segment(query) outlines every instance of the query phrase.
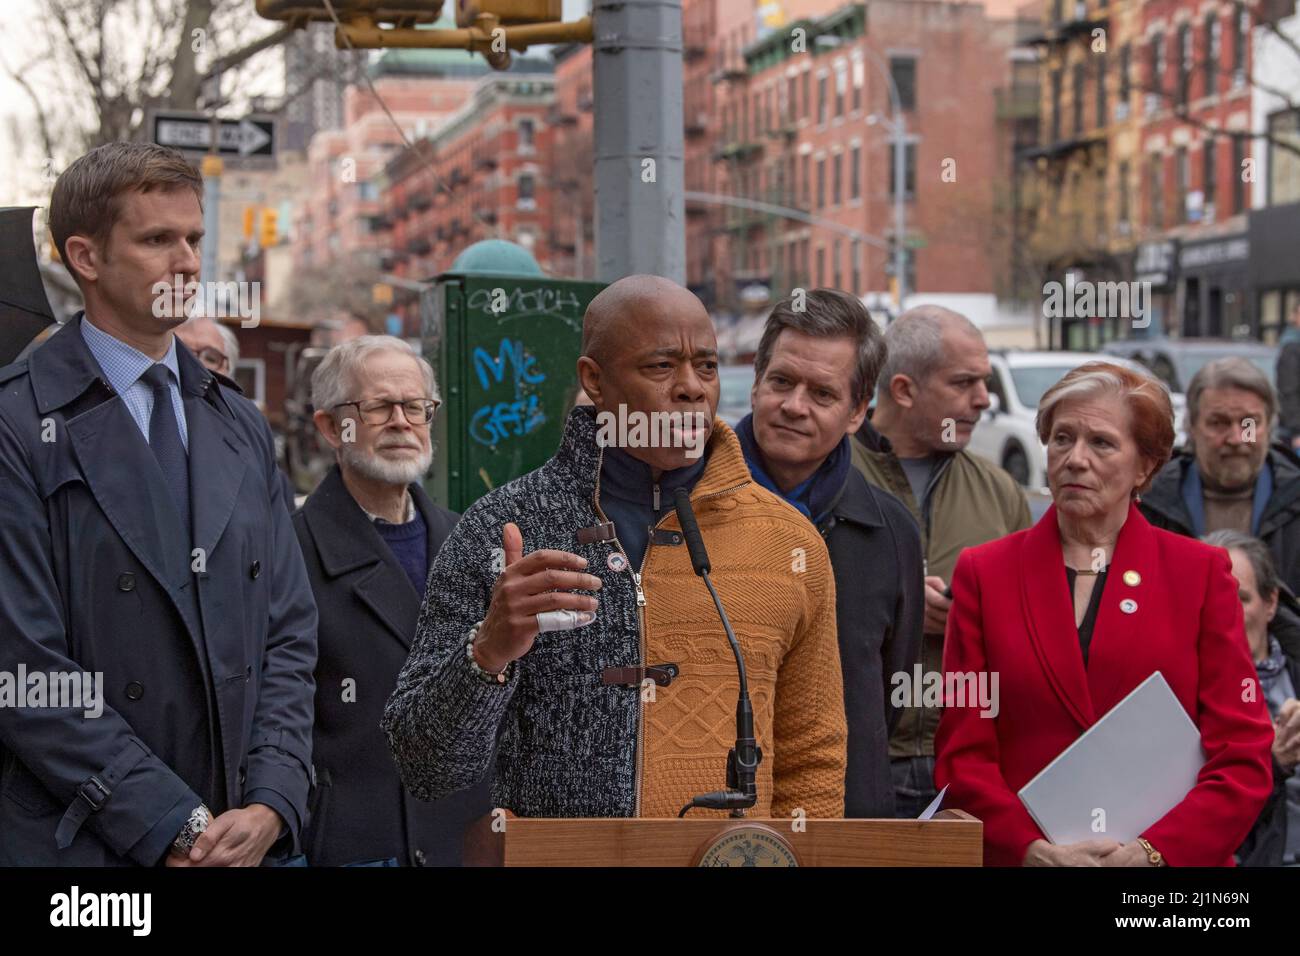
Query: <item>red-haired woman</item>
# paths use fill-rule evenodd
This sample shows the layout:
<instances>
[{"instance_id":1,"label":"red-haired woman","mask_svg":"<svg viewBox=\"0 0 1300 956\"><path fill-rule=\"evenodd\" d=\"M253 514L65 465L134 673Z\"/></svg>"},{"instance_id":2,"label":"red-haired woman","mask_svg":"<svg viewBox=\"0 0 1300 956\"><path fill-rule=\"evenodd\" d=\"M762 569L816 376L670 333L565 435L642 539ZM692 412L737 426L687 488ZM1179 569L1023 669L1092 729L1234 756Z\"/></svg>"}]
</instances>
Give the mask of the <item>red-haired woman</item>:
<instances>
[{"instance_id":1,"label":"red-haired woman","mask_svg":"<svg viewBox=\"0 0 1300 956\"><path fill-rule=\"evenodd\" d=\"M1047 447L1048 477L1054 504L1034 527L963 552L954 571L944 656L945 673L998 672L1000 701L996 717L982 717L979 706L946 708L936 738L936 782L949 787L948 803L983 820L986 864L1000 865L1232 865L1233 851L1247 834L1270 793L1272 728L1260 695L1246 693L1256 675L1246 647L1236 586L1225 551L1150 527L1133 502L1172 453L1173 419L1168 393L1156 380L1114 364L1096 362L1074 369L1043 395L1036 430ZM1154 671L1160 671L1199 730L1206 761L1187 797L1128 844L1104 838L1060 846L1048 842L1017 796L1018 790Z\"/></svg>"}]
</instances>

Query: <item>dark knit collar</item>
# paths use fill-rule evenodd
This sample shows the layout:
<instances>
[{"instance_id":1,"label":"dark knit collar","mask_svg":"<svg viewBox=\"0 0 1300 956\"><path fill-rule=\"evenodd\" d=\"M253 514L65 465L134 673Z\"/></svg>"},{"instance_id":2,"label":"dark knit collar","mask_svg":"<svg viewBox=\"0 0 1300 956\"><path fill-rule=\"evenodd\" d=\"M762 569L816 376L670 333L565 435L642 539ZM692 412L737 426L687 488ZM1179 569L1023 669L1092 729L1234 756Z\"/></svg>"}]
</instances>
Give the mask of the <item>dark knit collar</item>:
<instances>
[{"instance_id":1,"label":"dark knit collar","mask_svg":"<svg viewBox=\"0 0 1300 956\"><path fill-rule=\"evenodd\" d=\"M597 442L597 412L593 406L578 405L569 413L560 445L551 461L552 466L563 471L575 490L587 496L594 496L604 450ZM711 436L701 460L703 466L692 491L692 499L740 486L752 480L736 435L722 419L715 417Z\"/></svg>"},{"instance_id":2,"label":"dark knit collar","mask_svg":"<svg viewBox=\"0 0 1300 956\"><path fill-rule=\"evenodd\" d=\"M652 467L620 448L610 447L605 449L601 467L601 495L612 495L637 505L652 506L654 482ZM662 472L658 482L661 503L671 503L676 489L681 487L690 492L705 469L709 456L708 446L699 458L683 467Z\"/></svg>"}]
</instances>

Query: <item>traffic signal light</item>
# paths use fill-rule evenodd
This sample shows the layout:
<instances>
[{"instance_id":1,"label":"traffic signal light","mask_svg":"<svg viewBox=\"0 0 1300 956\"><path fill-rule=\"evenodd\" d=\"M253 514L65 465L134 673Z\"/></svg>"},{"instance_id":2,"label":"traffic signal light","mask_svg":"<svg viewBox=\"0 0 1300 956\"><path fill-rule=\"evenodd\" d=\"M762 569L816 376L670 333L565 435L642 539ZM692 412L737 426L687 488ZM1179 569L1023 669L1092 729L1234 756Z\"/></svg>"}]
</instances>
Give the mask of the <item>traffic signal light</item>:
<instances>
[{"instance_id":1,"label":"traffic signal light","mask_svg":"<svg viewBox=\"0 0 1300 956\"><path fill-rule=\"evenodd\" d=\"M443 0L332 0L340 24L335 31L336 48L372 49L393 47L462 49L482 53L492 68L502 70L509 68L512 50L525 50L531 45L592 41L593 33L591 16L569 23L562 22L562 0L455 0L457 29L415 29L416 25L436 23L443 8ZM255 9L260 17L286 22L296 28L303 28L311 21L333 21L324 0L255 0Z\"/></svg>"},{"instance_id":2,"label":"traffic signal light","mask_svg":"<svg viewBox=\"0 0 1300 956\"><path fill-rule=\"evenodd\" d=\"M485 14L493 15L501 25L509 25L554 22L562 18L562 0L456 0L456 22L459 27L471 27L475 25L479 17Z\"/></svg>"},{"instance_id":3,"label":"traffic signal light","mask_svg":"<svg viewBox=\"0 0 1300 956\"><path fill-rule=\"evenodd\" d=\"M252 206L245 206L243 212L243 227L242 231L244 242L251 242L254 234L256 215L256 208Z\"/></svg>"},{"instance_id":4,"label":"traffic signal light","mask_svg":"<svg viewBox=\"0 0 1300 956\"><path fill-rule=\"evenodd\" d=\"M333 0L333 6L339 17L344 22L357 15L366 15L378 22L387 22L405 25L436 22L441 13L442 3L429 0ZM308 21L333 21L324 0L255 0L256 13L263 18L292 22L295 26Z\"/></svg>"},{"instance_id":5,"label":"traffic signal light","mask_svg":"<svg viewBox=\"0 0 1300 956\"><path fill-rule=\"evenodd\" d=\"M278 240L278 234L277 230L278 216L277 210L268 207L262 209L261 231L259 243L262 248L266 248L276 245Z\"/></svg>"}]
</instances>

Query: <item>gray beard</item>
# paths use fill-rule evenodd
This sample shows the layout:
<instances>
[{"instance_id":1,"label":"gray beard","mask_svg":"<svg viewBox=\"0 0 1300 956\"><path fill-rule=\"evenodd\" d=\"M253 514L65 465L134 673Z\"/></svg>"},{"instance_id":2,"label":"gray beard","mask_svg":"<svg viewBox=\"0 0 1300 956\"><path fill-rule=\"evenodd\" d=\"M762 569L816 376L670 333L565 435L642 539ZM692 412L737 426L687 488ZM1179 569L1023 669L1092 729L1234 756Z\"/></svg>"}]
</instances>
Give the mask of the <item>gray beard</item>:
<instances>
[{"instance_id":1,"label":"gray beard","mask_svg":"<svg viewBox=\"0 0 1300 956\"><path fill-rule=\"evenodd\" d=\"M352 471L369 480L404 487L414 482L420 481L428 471L432 462L432 449L426 451L413 461L397 462L387 460L377 455L372 456L364 453L353 443L344 442L339 448L340 462Z\"/></svg>"}]
</instances>

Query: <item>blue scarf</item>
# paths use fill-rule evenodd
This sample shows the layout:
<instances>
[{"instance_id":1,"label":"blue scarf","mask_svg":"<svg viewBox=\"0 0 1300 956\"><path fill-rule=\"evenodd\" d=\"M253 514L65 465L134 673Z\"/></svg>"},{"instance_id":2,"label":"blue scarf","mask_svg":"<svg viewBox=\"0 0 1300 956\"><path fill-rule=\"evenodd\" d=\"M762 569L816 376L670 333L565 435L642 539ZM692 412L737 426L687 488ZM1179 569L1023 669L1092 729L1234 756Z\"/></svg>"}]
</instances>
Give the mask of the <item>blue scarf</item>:
<instances>
[{"instance_id":1,"label":"blue scarf","mask_svg":"<svg viewBox=\"0 0 1300 956\"><path fill-rule=\"evenodd\" d=\"M829 514L849 475L852 463L849 439L847 434L809 478L788 492L782 492L765 470L761 453L753 436L752 413L743 418L735 428L747 465L756 482L784 499L817 525Z\"/></svg>"},{"instance_id":2,"label":"blue scarf","mask_svg":"<svg viewBox=\"0 0 1300 956\"><path fill-rule=\"evenodd\" d=\"M1195 537L1199 538L1206 535L1203 488L1198 466L1193 458L1185 473L1181 488L1182 497L1192 522L1192 530ZM1271 463L1266 460L1259 474L1254 488L1251 527L1251 534L1257 536L1262 517L1273 492L1273 479Z\"/></svg>"}]
</instances>

